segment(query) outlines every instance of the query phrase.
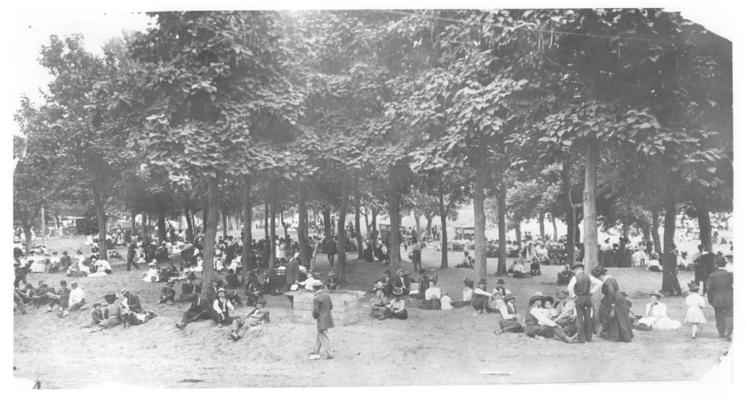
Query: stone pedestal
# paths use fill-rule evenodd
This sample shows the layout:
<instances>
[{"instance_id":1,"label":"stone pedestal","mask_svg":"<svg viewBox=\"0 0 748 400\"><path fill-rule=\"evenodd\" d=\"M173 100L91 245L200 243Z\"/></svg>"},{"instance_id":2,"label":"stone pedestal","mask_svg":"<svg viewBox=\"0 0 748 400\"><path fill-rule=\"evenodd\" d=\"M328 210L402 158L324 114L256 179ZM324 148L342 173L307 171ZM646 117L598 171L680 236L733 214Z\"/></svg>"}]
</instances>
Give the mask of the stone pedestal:
<instances>
[{"instance_id":1,"label":"stone pedestal","mask_svg":"<svg viewBox=\"0 0 748 400\"><path fill-rule=\"evenodd\" d=\"M337 326L341 326L354 324L361 320L366 312L361 301L365 292L357 291L339 290L337 291L329 291L333 306L332 313L333 322ZM313 315L313 303L314 293L310 291L297 291L295 292L286 292L285 295L292 299L293 315L294 320L300 322L309 322L314 321Z\"/></svg>"}]
</instances>

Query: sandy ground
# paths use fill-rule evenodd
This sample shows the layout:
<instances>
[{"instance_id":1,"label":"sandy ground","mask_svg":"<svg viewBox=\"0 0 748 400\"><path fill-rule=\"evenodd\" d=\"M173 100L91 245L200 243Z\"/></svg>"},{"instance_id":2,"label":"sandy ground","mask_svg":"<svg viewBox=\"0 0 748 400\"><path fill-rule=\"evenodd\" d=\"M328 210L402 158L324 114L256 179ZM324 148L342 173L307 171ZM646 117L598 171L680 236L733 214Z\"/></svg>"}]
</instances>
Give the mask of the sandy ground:
<instances>
[{"instance_id":1,"label":"sandy ground","mask_svg":"<svg viewBox=\"0 0 748 400\"><path fill-rule=\"evenodd\" d=\"M481 384L622 381L699 380L729 348L729 344L717 337L712 307L706 309L708 324L701 330L699 339L691 340L689 328L665 332L635 332L634 342L628 344L612 343L599 339L585 345L567 345L555 340L532 339L522 334L494 335L498 323L495 315L474 316L472 309L463 308L450 311L419 311L411 301L408 321L381 321L366 319L357 324L333 328L330 332L335 358L327 361L311 361L306 358L314 344L315 326L311 323L296 323L291 319L289 302L284 296L268 297L271 322L238 342L228 341L229 327L220 328L208 321L193 323L181 332L173 325L188 305L156 305L161 284L142 283L140 271L126 272L123 266L115 264L115 274L106 277L78 279L90 301L99 301L104 294L128 286L139 294L143 303L158 314L157 318L142 326L91 333L81 327L89 322L88 311L77 312L64 319L40 309L29 309L28 315L14 314L14 355L15 377L41 379L43 388L71 388L94 387L110 383L148 387L216 387ZM611 274L629 294L637 313L642 313L649 292L660 287L660 274L635 269L613 269ZM559 267L544 267L542 276L529 279L505 278L508 288L518 296L520 312L525 312L529 295L538 290L554 295L558 289L555 280ZM351 261L347 288L366 289L384 269L385 265ZM465 276L477 277L473 270L438 270L440 286L457 299ZM671 318L682 320L685 314L684 298L665 298ZM426 268L438 266L440 254L430 248L423 253ZM54 284L64 276L42 274L29 277L35 285L41 279ZM692 273L680 273L681 286L692 279ZM460 253L450 253L450 265L459 263ZM321 256L316 262L324 274L328 266ZM489 259L489 271L495 270L496 259ZM243 307L233 313L238 316L248 310ZM495 278L489 278L489 289L495 285Z\"/></svg>"}]
</instances>

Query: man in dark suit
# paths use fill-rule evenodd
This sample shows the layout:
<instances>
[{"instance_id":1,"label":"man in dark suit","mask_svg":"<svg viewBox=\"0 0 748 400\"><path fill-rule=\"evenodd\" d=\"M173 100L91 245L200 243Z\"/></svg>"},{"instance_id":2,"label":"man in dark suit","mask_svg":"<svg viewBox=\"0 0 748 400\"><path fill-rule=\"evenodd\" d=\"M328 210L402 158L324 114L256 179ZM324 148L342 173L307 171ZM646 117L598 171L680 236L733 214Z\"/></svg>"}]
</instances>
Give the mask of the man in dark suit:
<instances>
[{"instance_id":1,"label":"man in dark suit","mask_svg":"<svg viewBox=\"0 0 748 400\"><path fill-rule=\"evenodd\" d=\"M210 303L198 295L192 302L186 312L184 312L181 322L176 324L177 329L183 330L188 323L200 320L207 320L212 318Z\"/></svg>"},{"instance_id":2,"label":"man in dark suit","mask_svg":"<svg viewBox=\"0 0 748 400\"><path fill-rule=\"evenodd\" d=\"M720 267L718 270L710 274L707 281L708 295L709 302L714 308L717 329L720 337L724 337L728 340L731 340L733 325L733 273L726 270L725 267Z\"/></svg>"},{"instance_id":3,"label":"man in dark suit","mask_svg":"<svg viewBox=\"0 0 748 400\"><path fill-rule=\"evenodd\" d=\"M310 359L321 359L324 351L324 358L329 359L333 358L331 353L329 337L327 335L327 330L334 327L332 316L332 312L333 304L329 292L325 290L321 282L317 281L313 288L316 290L313 302L313 316L316 320L317 324L317 333L315 347L315 351L310 355Z\"/></svg>"}]
</instances>

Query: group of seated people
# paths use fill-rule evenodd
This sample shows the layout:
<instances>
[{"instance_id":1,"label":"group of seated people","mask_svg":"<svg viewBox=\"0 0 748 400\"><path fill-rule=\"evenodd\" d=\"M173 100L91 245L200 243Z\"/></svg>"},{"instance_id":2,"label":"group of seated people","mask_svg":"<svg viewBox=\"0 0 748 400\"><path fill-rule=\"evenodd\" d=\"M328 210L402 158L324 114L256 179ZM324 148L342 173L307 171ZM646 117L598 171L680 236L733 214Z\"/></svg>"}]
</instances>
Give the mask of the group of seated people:
<instances>
[{"instance_id":1,"label":"group of seated people","mask_svg":"<svg viewBox=\"0 0 748 400\"><path fill-rule=\"evenodd\" d=\"M123 288L120 292L119 302L116 294L111 293L104 296L104 303L94 303L91 315L91 322L85 327L90 328L89 332L95 332L121 325L125 328L144 324L157 316L153 311L145 310L142 305L138 296L127 288Z\"/></svg>"},{"instance_id":2,"label":"group of seated people","mask_svg":"<svg viewBox=\"0 0 748 400\"><path fill-rule=\"evenodd\" d=\"M16 287L14 291L14 300L16 308L25 314L25 307L32 304L36 309L46 304L47 308L47 312L57 311L57 315L62 318L68 316L70 312L86 308L85 301L85 291L79 287L78 282L74 280L70 285L69 289L66 280L61 280L57 289L49 286L42 281L38 281L38 285L35 289L31 283Z\"/></svg>"}]
</instances>

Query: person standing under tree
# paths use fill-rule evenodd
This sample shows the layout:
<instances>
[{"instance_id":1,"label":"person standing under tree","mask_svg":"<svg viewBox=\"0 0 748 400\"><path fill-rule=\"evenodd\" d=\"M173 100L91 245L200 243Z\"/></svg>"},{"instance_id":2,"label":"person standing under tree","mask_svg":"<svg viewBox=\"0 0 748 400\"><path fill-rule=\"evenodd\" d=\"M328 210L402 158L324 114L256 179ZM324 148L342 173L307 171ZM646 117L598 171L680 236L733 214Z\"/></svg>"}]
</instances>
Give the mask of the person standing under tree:
<instances>
[{"instance_id":1,"label":"person standing under tree","mask_svg":"<svg viewBox=\"0 0 748 400\"><path fill-rule=\"evenodd\" d=\"M579 343L592 342L593 323L591 315L592 307L592 300L591 295L601 288L602 282L584 272L584 264L576 264L574 267L574 274L568 284L568 291L575 304L576 310L576 324L578 336Z\"/></svg>"},{"instance_id":2,"label":"person standing under tree","mask_svg":"<svg viewBox=\"0 0 748 400\"><path fill-rule=\"evenodd\" d=\"M714 309L716 324L719 336L731 342L731 338L733 327L733 273L726 270L726 265L722 265L719 269L708 276L706 287L707 287L708 300ZM728 258L733 258L729 254Z\"/></svg>"},{"instance_id":3,"label":"person standing under tree","mask_svg":"<svg viewBox=\"0 0 748 400\"><path fill-rule=\"evenodd\" d=\"M325 359L332 359L333 357L331 353L330 342L329 338L327 334L327 330L334 327L331 311L333 307L332 301L329 292L325 289L320 281L313 287L316 291L313 301L313 316L317 323L317 333L314 352L310 354L310 359L314 360L322 358L323 354Z\"/></svg>"}]
</instances>

